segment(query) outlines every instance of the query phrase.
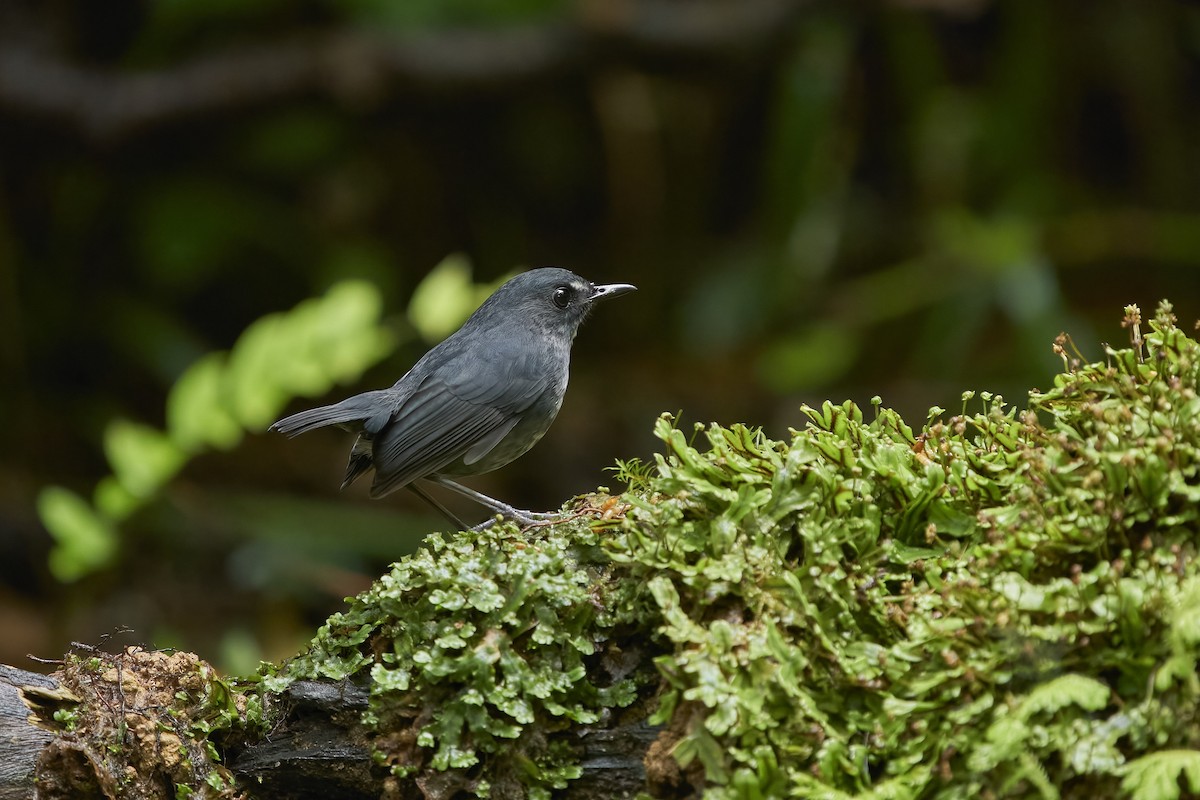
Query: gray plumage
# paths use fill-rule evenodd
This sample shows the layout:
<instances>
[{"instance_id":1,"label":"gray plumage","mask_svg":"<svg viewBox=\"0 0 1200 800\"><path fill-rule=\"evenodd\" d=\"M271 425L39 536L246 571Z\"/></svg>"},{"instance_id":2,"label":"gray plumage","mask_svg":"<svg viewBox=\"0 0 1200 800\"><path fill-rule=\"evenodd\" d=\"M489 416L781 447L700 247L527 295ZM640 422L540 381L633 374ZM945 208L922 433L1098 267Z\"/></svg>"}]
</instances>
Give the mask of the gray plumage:
<instances>
[{"instance_id":1,"label":"gray plumage","mask_svg":"<svg viewBox=\"0 0 1200 800\"><path fill-rule=\"evenodd\" d=\"M297 413L273 424L270 429L294 436L319 427L337 425L357 432L342 488L374 468L371 497L380 497L407 485L429 500L412 482L425 477L474 496L478 494L452 483L448 477L487 473L524 454L542 437L558 413L567 386L571 346L580 325L596 301L635 289L626 283L598 287L565 269L541 268L518 275L497 289L454 334L430 350L390 388L362 393L335 404ZM516 510L495 500L492 507L505 513Z\"/></svg>"}]
</instances>

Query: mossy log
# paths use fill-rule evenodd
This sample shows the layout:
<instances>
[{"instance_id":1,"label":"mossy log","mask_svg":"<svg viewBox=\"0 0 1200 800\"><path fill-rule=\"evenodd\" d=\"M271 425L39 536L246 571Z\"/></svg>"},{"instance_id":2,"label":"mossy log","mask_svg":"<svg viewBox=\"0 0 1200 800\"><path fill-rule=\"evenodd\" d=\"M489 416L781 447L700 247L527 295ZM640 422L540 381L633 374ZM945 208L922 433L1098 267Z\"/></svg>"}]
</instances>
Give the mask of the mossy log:
<instances>
[{"instance_id":1,"label":"mossy log","mask_svg":"<svg viewBox=\"0 0 1200 800\"><path fill-rule=\"evenodd\" d=\"M327 800L388 797L451 797L470 779L454 772L401 785L372 757L372 734L360 722L368 706L368 689L350 680L297 681L266 701L276 707L271 729L257 728L257 735L215 736L209 744L203 739L204 719L213 706L195 700L222 685L198 682L212 671L192 654L151 652L132 647L117 655L90 652L84 660L72 656L53 677L0 665L0 800L68 798L168 798L180 796L180 786L200 797L240 797ZM576 731L573 751L582 771L565 796L584 800L632 797L648 785L644 760L661 730L640 720Z\"/></svg>"},{"instance_id":2,"label":"mossy log","mask_svg":"<svg viewBox=\"0 0 1200 800\"><path fill-rule=\"evenodd\" d=\"M871 415L850 402L803 409L809 423L780 442L744 425L700 427L689 435L664 416L655 429L665 448L652 464L620 464L625 494L582 498L553 526L434 535L322 626L303 654L243 679L222 679L193 655L132 650L113 656L82 650L66 658L53 683L11 671L5 725L25 725L31 738L5 767L17 796L64 797L380 797L396 800L645 796L651 798L883 797L940 800L968 797L1175 799L1200 788L1200 346L1184 333L1164 303L1144 336L1136 306L1125 317L1133 345L1085 365L1065 336L1055 343L1065 371L1018 410L991 393L964 393L958 415L935 407L917 431L876 401Z\"/></svg>"}]
</instances>

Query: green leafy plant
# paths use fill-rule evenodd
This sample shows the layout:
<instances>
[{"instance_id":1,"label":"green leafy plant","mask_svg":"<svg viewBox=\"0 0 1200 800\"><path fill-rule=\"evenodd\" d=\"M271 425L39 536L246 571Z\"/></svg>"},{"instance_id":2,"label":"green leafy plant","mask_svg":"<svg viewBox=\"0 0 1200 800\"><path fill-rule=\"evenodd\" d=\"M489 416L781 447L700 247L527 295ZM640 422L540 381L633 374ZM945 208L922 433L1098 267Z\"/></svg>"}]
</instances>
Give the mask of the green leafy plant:
<instances>
[{"instance_id":1,"label":"green leafy plant","mask_svg":"<svg viewBox=\"0 0 1200 800\"><path fill-rule=\"evenodd\" d=\"M480 534L432 535L423 550L393 566L392 571L323 626L307 652L267 679L264 686L276 691L296 678L345 678L369 672L371 699L364 723L376 732L377 758L400 777L427 771L468 770L488 760L484 775L462 779L463 788L483 797L495 787L510 784L528 787L530 797L547 797L581 774L562 737L572 726L597 724L606 710L630 705L637 696L637 676L611 674L602 666L620 627L632 623L622 599L630 590L605 577L599 535L584 525L567 523L526 538L516 537L510 527L496 526Z\"/></svg>"},{"instance_id":2,"label":"green leafy plant","mask_svg":"<svg viewBox=\"0 0 1200 800\"><path fill-rule=\"evenodd\" d=\"M1181 796L1180 777L1184 778L1188 791L1193 794L1200 793L1200 750L1165 750L1146 755L1130 763L1125 771L1121 786L1134 800L1175 800Z\"/></svg>"},{"instance_id":3,"label":"green leafy plant","mask_svg":"<svg viewBox=\"0 0 1200 800\"><path fill-rule=\"evenodd\" d=\"M1136 308L1126 309L1134 348L1108 351L1105 363L1071 366L1020 414L997 396L980 392L983 410L943 419L939 408L919 437L887 408L868 421L852 403L805 410L810 424L780 443L742 426L705 428L708 449L695 448L664 417L656 432L667 443L651 493L633 493L624 537L611 542L614 557L647 583L673 650L657 660L665 684L657 719L699 718L674 748L681 761L701 763L711 798L742 797L748 784L827 796L956 797L968 793L1052 797L1121 785L1137 796L1162 796L1163 774L1189 770L1187 755L1144 761L1158 747L1199 747L1195 553L1200 432L1200 347L1180 331L1164 303L1143 342Z\"/></svg>"}]
</instances>

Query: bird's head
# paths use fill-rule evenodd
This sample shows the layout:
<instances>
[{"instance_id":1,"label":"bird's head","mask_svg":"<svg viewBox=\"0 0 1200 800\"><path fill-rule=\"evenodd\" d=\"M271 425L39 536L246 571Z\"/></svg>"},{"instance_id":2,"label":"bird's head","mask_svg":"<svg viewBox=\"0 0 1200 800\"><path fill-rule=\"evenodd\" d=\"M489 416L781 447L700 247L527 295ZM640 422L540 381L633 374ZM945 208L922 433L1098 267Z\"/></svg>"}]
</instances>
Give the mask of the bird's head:
<instances>
[{"instance_id":1,"label":"bird's head","mask_svg":"<svg viewBox=\"0 0 1200 800\"><path fill-rule=\"evenodd\" d=\"M595 303L603 299L633 291L637 288L629 284L596 285L566 269L549 267L531 270L514 277L496 290L475 313L472 320L480 322L495 315L503 315L504 319L521 321L543 329L561 332L572 338Z\"/></svg>"}]
</instances>

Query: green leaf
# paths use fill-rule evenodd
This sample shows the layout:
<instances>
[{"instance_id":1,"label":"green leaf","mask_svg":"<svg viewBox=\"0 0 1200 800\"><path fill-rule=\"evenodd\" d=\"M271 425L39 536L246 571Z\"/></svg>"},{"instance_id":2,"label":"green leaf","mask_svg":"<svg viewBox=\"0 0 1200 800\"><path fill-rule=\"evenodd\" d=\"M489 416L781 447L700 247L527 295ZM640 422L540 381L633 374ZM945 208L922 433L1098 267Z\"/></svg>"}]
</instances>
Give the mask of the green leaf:
<instances>
[{"instance_id":1,"label":"green leaf","mask_svg":"<svg viewBox=\"0 0 1200 800\"><path fill-rule=\"evenodd\" d=\"M940 549L911 546L896 542L891 545L890 556L900 563L905 564L910 564L916 561L939 557L944 552Z\"/></svg>"},{"instance_id":2,"label":"green leaf","mask_svg":"<svg viewBox=\"0 0 1200 800\"><path fill-rule=\"evenodd\" d=\"M1020 704L1018 715L1023 720L1027 720L1038 712L1053 712L1072 704L1077 705L1088 711L1097 711L1105 707L1110 700L1111 690L1106 684L1087 676L1076 674L1067 674L1054 679L1035 688Z\"/></svg>"},{"instance_id":3,"label":"green leaf","mask_svg":"<svg viewBox=\"0 0 1200 800\"><path fill-rule=\"evenodd\" d=\"M364 281L352 280L337 283L322 297L305 301L286 314L273 314L256 321L244 332L230 353L225 391L230 393L230 407L241 422L249 427L259 428L270 422L289 397L297 395L311 396L327 392L334 384L358 378L364 370L390 353L394 346L393 338L379 324L383 299L373 285Z\"/></svg>"},{"instance_id":4,"label":"green leaf","mask_svg":"<svg viewBox=\"0 0 1200 800\"><path fill-rule=\"evenodd\" d=\"M1200 578L1193 578L1181 588L1179 601L1171 619L1171 637L1173 645L1178 652L1192 652L1200 642Z\"/></svg>"},{"instance_id":5,"label":"green leaf","mask_svg":"<svg viewBox=\"0 0 1200 800\"><path fill-rule=\"evenodd\" d=\"M1192 793L1200 792L1200 751L1190 750L1163 750L1143 756L1127 764L1121 784L1122 790L1128 793L1132 800L1177 800L1181 795L1179 780L1181 776L1185 779L1188 791Z\"/></svg>"},{"instance_id":6,"label":"green leaf","mask_svg":"<svg viewBox=\"0 0 1200 800\"><path fill-rule=\"evenodd\" d=\"M186 454L162 432L144 425L125 420L118 419L110 422L105 431L104 440L105 451L116 478L134 497L149 498L174 476L185 462Z\"/></svg>"},{"instance_id":7,"label":"green leaf","mask_svg":"<svg viewBox=\"0 0 1200 800\"><path fill-rule=\"evenodd\" d=\"M57 543L50 553L49 565L56 578L62 581L73 581L111 563L116 553L118 543L115 531L111 523L97 515L83 499L67 489L53 486L43 489L38 495L38 510L40 518Z\"/></svg>"},{"instance_id":8,"label":"green leaf","mask_svg":"<svg viewBox=\"0 0 1200 800\"><path fill-rule=\"evenodd\" d=\"M191 365L175 383L168 396L166 411L168 433L180 448L189 453L197 452L208 446L223 450L231 448L241 441L243 430L237 419L230 413L225 404L227 399L223 391L223 380L227 357L221 353L210 353Z\"/></svg>"},{"instance_id":9,"label":"green leaf","mask_svg":"<svg viewBox=\"0 0 1200 800\"><path fill-rule=\"evenodd\" d=\"M409 320L424 340L432 342L439 341L455 331L476 307L474 287L471 278L472 269L469 261L463 254L454 254L447 257L432 270L428 274L414 290L408 309Z\"/></svg>"},{"instance_id":10,"label":"green leaf","mask_svg":"<svg viewBox=\"0 0 1200 800\"><path fill-rule=\"evenodd\" d=\"M453 254L448 256L428 273L414 291L408 309L408 319L424 340L431 343L440 341L455 331L507 276L496 283L476 285L471 278L472 270L470 262L463 254Z\"/></svg>"},{"instance_id":11,"label":"green leaf","mask_svg":"<svg viewBox=\"0 0 1200 800\"><path fill-rule=\"evenodd\" d=\"M115 522L119 522L127 518L142 504L143 500L130 492L115 476L109 475L100 480L93 493L93 503L96 509L103 518Z\"/></svg>"}]
</instances>

